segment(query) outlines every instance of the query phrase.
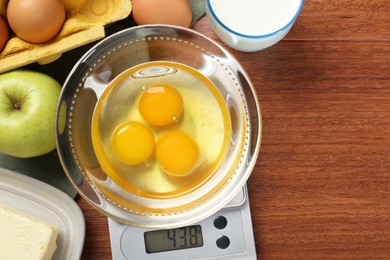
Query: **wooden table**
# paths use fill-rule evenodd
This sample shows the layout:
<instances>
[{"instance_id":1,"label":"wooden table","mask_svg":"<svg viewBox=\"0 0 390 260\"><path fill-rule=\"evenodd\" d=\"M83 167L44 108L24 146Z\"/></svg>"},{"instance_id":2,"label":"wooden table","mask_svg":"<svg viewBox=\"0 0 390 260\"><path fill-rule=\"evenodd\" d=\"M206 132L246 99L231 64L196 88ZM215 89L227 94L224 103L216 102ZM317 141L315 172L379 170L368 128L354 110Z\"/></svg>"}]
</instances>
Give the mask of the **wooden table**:
<instances>
[{"instance_id":1,"label":"wooden table","mask_svg":"<svg viewBox=\"0 0 390 260\"><path fill-rule=\"evenodd\" d=\"M307 0L300 16L290 32L283 41L263 51L252 53L242 53L226 47L238 59L253 81L261 104L263 119L263 135L260 156L248 184L257 254L259 259L390 259L390 5L388 0ZM98 213L81 199L76 198L84 213L87 227L83 259L111 259L111 254L107 218ZM192 28L221 43L211 29L207 17L203 17Z\"/></svg>"}]
</instances>

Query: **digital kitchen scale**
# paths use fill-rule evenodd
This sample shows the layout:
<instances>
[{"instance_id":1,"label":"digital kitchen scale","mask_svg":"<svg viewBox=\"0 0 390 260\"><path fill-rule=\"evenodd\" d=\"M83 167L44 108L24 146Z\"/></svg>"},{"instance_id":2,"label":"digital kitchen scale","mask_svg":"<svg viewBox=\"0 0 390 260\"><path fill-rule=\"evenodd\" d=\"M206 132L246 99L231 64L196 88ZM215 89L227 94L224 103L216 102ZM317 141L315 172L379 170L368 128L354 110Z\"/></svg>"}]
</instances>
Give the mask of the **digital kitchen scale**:
<instances>
[{"instance_id":1,"label":"digital kitchen scale","mask_svg":"<svg viewBox=\"0 0 390 260\"><path fill-rule=\"evenodd\" d=\"M206 219L192 225L173 229L146 229L129 226L119 223L111 219L108 220L109 225L112 256L114 260L133 259L141 260L146 259L154 260L159 259L179 260L192 259L256 259L256 254L251 217L249 201L246 186L221 210Z\"/></svg>"}]
</instances>

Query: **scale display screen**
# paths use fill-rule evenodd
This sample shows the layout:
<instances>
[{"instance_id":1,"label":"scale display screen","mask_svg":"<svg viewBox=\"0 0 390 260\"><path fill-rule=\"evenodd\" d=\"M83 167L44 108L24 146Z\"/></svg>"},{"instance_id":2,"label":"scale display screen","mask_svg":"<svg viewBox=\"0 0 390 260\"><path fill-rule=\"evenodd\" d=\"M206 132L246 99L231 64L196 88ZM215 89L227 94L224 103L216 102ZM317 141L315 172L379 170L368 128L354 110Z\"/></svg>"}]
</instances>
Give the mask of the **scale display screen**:
<instances>
[{"instance_id":1,"label":"scale display screen","mask_svg":"<svg viewBox=\"0 0 390 260\"><path fill-rule=\"evenodd\" d=\"M144 236L146 251L149 254L167 251L192 248L199 247L203 247L203 240L202 229L200 225L193 225L174 229L160 230L145 232Z\"/></svg>"}]
</instances>

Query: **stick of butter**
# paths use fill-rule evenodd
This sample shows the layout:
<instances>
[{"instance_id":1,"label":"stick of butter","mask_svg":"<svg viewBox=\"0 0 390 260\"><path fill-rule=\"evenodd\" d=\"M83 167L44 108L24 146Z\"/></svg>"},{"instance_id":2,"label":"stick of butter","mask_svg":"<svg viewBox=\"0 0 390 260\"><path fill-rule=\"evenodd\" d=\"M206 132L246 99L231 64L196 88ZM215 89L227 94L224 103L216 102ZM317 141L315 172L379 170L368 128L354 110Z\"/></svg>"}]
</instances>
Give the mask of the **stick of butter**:
<instances>
[{"instance_id":1,"label":"stick of butter","mask_svg":"<svg viewBox=\"0 0 390 260\"><path fill-rule=\"evenodd\" d=\"M58 231L57 227L42 220L36 217L7 206L0 204L0 259L5 260L12 260L16 259L21 260L36 260L34 259L44 260L51 259L57 247L56 242Z\"/></svg>"}]
</instances>

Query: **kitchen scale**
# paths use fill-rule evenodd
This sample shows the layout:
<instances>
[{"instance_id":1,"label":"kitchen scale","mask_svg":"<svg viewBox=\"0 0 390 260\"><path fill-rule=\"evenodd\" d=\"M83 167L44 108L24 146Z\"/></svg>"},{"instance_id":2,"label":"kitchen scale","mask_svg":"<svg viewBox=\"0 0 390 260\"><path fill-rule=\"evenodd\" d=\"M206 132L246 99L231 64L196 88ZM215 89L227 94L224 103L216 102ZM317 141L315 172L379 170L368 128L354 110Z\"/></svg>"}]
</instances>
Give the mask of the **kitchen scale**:
<instances>
[{"instance_id":1,"label":"kitchen scale","mask_svg":"<svg viewBox=\"0 0 390 260\"><path fill-rule=\"evenodd\" d=\"M145 229L132 226L128 226L117 222L108 218L112 254L113 260L134 259L146 260L165 259L174 260L197 259L257 259L256 254L251 217L249 200L246 185L226 206L216 213L209 217L199 222L188 226L171 229Z\"/></svg>"},{"instance_id":2,"label":"kitchen scale","mask_svg":"<svg viewBox=\"0 0 390 260\"><path fill-rule=\"evenodd\" d=\"M205 36L186 28L162 25L146 25L125 29L104 39L83 55L75 65L64 83L58 104L56 133L58 154L66 174L79 193L96 209L106 215L119 220L119 222L109 219L110 239L113 259L173 259L256 259L256 254L248 195L245 184L256 162L259 151L261 136L261 114L255 91L245 71L228 52ZM96 104L102 91L113 80L136 65L162 61L185 65L197 70L212 81L227 100L229 114L234 120L231 130L229 150L220 169L203 185L182 198L171 198L160 200L141 197L122 188L103 171L97 159L91 139L91 122ZM151 209L158 207L168 212L165 214L150 214L148 208L143 209L147 203L153 203ZM180 206L183 210L169 215L170 209ZM142 214L128 208L133 206L142 208ZM174 223L181 223L182 227L172 228ZM220 210L207 218L202 217L214 213L216 207ZM128 222L134 225L119 224ZM159 227L168 227L164 231ZM141 228L146 226L150 229Z\"/></svg>"}]
</instances>

